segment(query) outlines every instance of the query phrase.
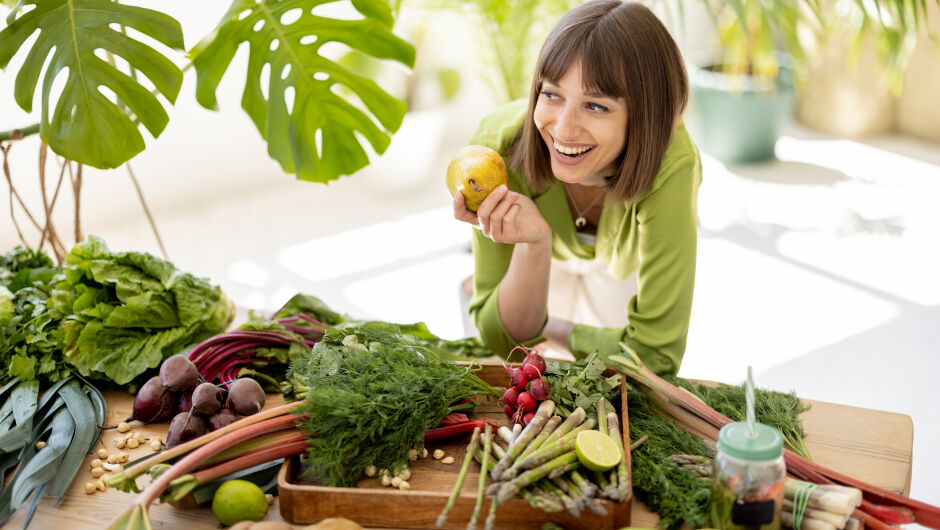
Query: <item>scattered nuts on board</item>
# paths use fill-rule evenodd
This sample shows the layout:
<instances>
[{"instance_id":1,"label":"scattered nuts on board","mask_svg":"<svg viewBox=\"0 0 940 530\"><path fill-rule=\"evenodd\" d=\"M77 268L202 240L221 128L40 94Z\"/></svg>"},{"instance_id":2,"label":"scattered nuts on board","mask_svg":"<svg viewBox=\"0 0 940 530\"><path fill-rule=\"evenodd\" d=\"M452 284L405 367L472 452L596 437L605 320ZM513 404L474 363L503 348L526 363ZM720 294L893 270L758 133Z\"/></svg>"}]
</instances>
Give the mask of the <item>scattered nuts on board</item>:
<instances>
[{"instance_id":1,"label":"scattered nuts on board","mask_svg":"<svg viewBox=\"0 0 940 530\"><path fill-rule=\"evenodd\" d=\"M454 459L453 457L446 457L441 460L441 462L444 464L453 464L455 460Z\"/></svg>"},{"instance_id":2,"label":"scattered nuts on board","mask_svg":"<svg viewBox=\"0 0 940 530\"><path fill-rule=\"evenodd\" d=\"M404 481L410 480L411 476L411 470L408 468L406 468L400 472L398 476Z\"/></svg>"},{"instance_id":3,"label":"scattered nuts on board","mask_svg":"<svg viewBox=\"0 0 940 530\"><path fill-rule=\"evenodd\" d=\"M273 504L274 500L274 496L271 494L265 494L266 499L268 504L271 505Z\"/></svg>"},{"instance_id":4,"label":"scattered nuts on board","mask_svg":"<svg viewBox=\"0 0 940 530\"><path fill-rule=\"evenodd\" d=\"M122 466L119 464L113 464L105 463L101 466L106 470L112 472L119 472L123 470Z\"/></svg>"},{"instance_id":5,"label":"scattered nuts on board","mask_svg":"<svg viewBox=\"0 0 940 530\"><path fill-rule=\"evenodd\" d=\"M108 455L106 460L108 464L116 464L118 461L118 455Z\"/></svg>"},{"instance_id":6,"label":"scattered nuts on board","mask_svg":"<svg viewBox=\"0 0 940 530\"><path fill-rule=\"evenodd\" d=\"M391 486L396 488L400 486L400 484L404 481L399 477L397 476L391 479Z\"/></svg>"},{"instance_id":7,"label":"scattered nuts on board","mask_svg":"<svg viewBox=\"0 0 940 530\"><path fill-rule=\"evenodd\" d=\"M377 470L376 466L372 465L369 465L365 470L365 475L368 477L375 477L377 474Z\"/></svg>"},{"instance_id":8,"label":"scattered nuts on board","mask_svg":"<svg viewBox=\"0 0 940 530\"><path fill-rule=\"evenodd\" d=\"M99 479L99 480L95 481L94 485L97 490L103 492L107 489L103 481Z\"/></svg>"},{"instance_id":9,"label":"scattered nuts on board","mask_svg":"<svg viewBox=\"0 0 940 530\"><path fill-rule=\"evenodd\" d=\"M86 482L85 485L85 493L89 495L95 493L96 489L96 487L94 483L90 482Z\"/></svg>"},{"instance_id":10,"label":"scattered nuts on board","mask_svg":"<svg viewBox=\"0 0 940 530\"><path fill-rule=\"evenodd\" d=\"M143 433L138 432L133 435L133 439L137 441L138 443L142 443L147 440L143 434Z\"/></svg>"},{"instance_id":11,"label":"scattered nuts on board","mask_svg":"<svg viewBox=\"0 0 940 530\"><path fill-rule=\"evenodd\" d=\"M35 448L37 451L42 449L46 446L46 442L42 441L37 441L35 444Z\"/></svg>"},{"instance_id":12,"label":"scattered nuts on board","mask_svg":"<svg viewBox=\"0 0 940 530\"><path fill-rule=\"evenodd\" d=\"M105 470L100 467L96 467L98 468L93 468L91 471L91 475L95 478L100 478L105 474Z\"/></svg>"},{"instance_id":13,"label":"scattered nuts on board","mask_svg":"<svg viewBox=\"0 0 940 530\"><path fill-rule=\"evenodd\" d=\"M119 452L117 461L120 463L124 463L128 462L129 458L129 454L125 452Z\"/></svg>"},{"instance_id":14,"label":"scattered nuts on board","mask_svg":"<svg viewBox=\"0 0 940 530\"><path fill-rule=\"evenodd\" d=\"M156 451L160 451L162 447L162 444L157 440L153 440L150 444L151 449L156 452Z\"/></svg>"},{"instance_id":15,"label":"scattered nuts on board","mask_svg":"<svg viewBox=\"0 0 940 530\"><path fill-rule=\"evenodd\" d=\"M124 433L130 430L130 425L126 422L120 422L117 428L118 432L123 433Z\"/></svg>"},{"instance_id":16,"label":"scattered nuts on board","mask_svg":"<svg viewBox=\"0 0 940 530\"><path fill-rule=\"evenodd\" d=\"M423 448L422 451L421 458L427 458L428 454L428 450L425 448Z\"/></svg>"},{"instance_id":17,"label":"scattered nuts on board","mask_svg":"<svg viewBox=\"0 0 940 530\"><path fill-rule=\"evenodd\" d=\"M126 443L123 439L117 438L114 443L116 448L121 449L125 448Z\"/></svg>"},{"instance_id":18,"label":"scattered nuts on board","mask_svg":"<svg viewBox=\"0 0 940 530\"><path fill-rule=\"evenodd\" d=\"M90 464L90 466L92 469L101 467L103 462L102 461L102 460L95 458L97 459L92 460Z\"/></svg>"},{"instance_id":19,"label":"scattered nuts on board","mask_svg":"<svg viewBox=\"0 0 940 530\"><path fill-rule=\"evenodd\" d=\"M104 459L108 458L109 454L107 450L103 448L101 448L96 453L99 458Z\"/></svg>"},{"instance_id":20,"label":"scattered nuts on board","mask_svg":"<svg viewBox=\"0 0 940 530\"><path fill-rule=\"evenodd\" d=\"M411 461L416 461L418 457L418 451L415 449L410 449L407 454L408 459Z\"/></svg>"},{"instance_id":21,"label":"scattered nuts on board","mask_svg":"<svg viewBox=\"0 0 940 530\"><path fill-rule=\"evenodd\" d=\"M384 474L381 477L381 482L382 486L389 486L391 483L391 477L388 476L390 475Z\"/></svg>"},{"instance_id":22,"label":"scattered nuts on board","mask_svg":"<svg viewBox=\"0 0 940 530\"><path fill-rule=\"evenodd\" d=\"M443 458L445 453L444 452L444 451L440 449L436 449L433 453L433 458L439 460Z\"/></svg>"},{"instance_id":23,"label":"scattered nuts on board","mask_svg":"<svg viewBox=\"0 0 940 530\"><path fill-rule=\"evenodd\" d=\"M410 484L406 481L402 481L398 486L400 490L410 490L411 488Z\"/></svg>"},{"instance_id":24,"label":"scattered nuts on board","mask_svg":"<svg viewBox=\"0 0 940 530\"><path fill-rule=\"evenodd\" d=\"M140 444L141 443L137 440L133 438L127 440L126 445L129 448L133 449L137 448Z\"/></svg>"},{"instance_id":25,"label":"scattered nuts on board","mask_svg":"<svg viewBox=\"0 0 940 530\"><path fill-rule=\"evenodd\" d=\"M159 436L152 436L151 438L151 442L157 442L161 444L163 444L163 439Z\"/></svg>"}]
</instances>

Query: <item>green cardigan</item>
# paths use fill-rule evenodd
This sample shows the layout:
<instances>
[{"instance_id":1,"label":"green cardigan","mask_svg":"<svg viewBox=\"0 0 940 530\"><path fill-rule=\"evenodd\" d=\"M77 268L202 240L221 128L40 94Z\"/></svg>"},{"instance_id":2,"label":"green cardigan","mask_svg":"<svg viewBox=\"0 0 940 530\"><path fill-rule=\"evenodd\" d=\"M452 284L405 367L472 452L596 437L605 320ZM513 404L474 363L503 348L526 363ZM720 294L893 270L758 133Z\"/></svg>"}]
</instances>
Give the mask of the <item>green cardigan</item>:
<instances>
[{"instance_id":1,"label":"green cardigan","mask_svg":"<svg viewBox=\"0 0 940 530\"><path fill-rule=\"evenodd\" d=\"M697 192L702 179L699 152L681 123L673 135L651 189L633 203L606 202L600 218L594 250L579 245L563 186L557 181L541 195L535 195L520 172L509 170L509 189L532 198L553 232L553 258L560 259L603 260L613 278L625 279L637 270L638 294L624 303L630 323L623 329L594 327L576 323L569 337L569 349L578 358L596 351L603 357L621 351L618 342L623 341L637 352L650 369L658 373L676 373L683 357L689 325L695 274L697 233ZM483 342L503 357L517 344L507 332L500 317L497 301L498 288L509 266L514 246L495 242L473 229L473 249L475 260L474 292L469 309ZM490 147L506 157L509 145L521 128L528 102L520 100L504 106L483 120L471 143ZM546 340L540 335L524 343L530 345Z\"/></svg>"}]
</instances>

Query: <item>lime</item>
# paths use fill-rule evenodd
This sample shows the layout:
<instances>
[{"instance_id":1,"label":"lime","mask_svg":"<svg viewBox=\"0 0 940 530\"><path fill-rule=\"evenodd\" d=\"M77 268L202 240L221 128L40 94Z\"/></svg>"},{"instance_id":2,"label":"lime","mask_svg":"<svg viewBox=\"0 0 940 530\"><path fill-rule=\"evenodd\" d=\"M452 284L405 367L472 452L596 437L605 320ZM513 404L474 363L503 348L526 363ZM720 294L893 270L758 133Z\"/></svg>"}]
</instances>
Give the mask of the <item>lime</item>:
<instances>
[{"instance_id":1,"label":"lime","mask_svg":"<svg viewBox=\"0 0 940 530\"><path fill-rule=\"evenodd\" d=\"M575 447L576 453L581 463L590 470L597 471L606 471L618 465L622 457L620 450L612 439L607 435L595 430L584 430L577 435Z\"/></svg>"},{"instance_id":2,"label":"lime","mask_svg":"<svg viewBox=\"0 0 940 530\"><path fill-rule=\"evenodd\" d=\"M213 513L223 525L233 525L241 521L259 521L264 518L268 509L268 503L263 491L256 484L243 480L230 480L223 483L216 491L213 497L212 506Z\"/></svg>"}]
</instances>

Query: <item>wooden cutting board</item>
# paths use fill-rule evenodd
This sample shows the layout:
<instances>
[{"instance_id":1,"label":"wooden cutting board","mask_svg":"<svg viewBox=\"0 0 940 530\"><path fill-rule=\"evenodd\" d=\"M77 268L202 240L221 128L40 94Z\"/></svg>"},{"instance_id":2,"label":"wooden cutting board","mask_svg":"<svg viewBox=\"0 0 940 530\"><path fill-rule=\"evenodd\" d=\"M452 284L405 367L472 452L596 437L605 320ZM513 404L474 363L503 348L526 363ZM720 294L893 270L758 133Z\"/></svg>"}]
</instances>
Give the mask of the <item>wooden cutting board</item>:
<instances>
[{"instance_id":1,"label":"wooden cutting board","mask_svg":"<svg viewBox=\"0 0 940 530\"><path fill-rule=\"evenodd\" d=\"M907 415L813 401L807 401L813 407L803 415L807 446L817 462L875 485L906 494L910 491L912 459L913 423ZM100 530L112 521L133 499L132 495L116 491L84 495L83 484L89 477L87 464L94 458L90 454L68 494L57 504L55 500L43 499L32 522L31 529ZM154 529L216 529L218 524L210 509L180 510L167 505L155 505L150 509L151 521ZM113 426L130 414L133 399L125 393L105 393L108 406L108 424ZM657 518L638 502L634 502L631 526L654 528ZM164 437L167 423L135 428L149 437L153 433ZM25 510L20 510L4 528L21 528L25 517ZM113 429L104 432L104 439L109 450L114 451L112 441L118 433ZM281 520L276 499L269 511L266 520ZM147 445L130 451L132 459L152 453ZM268 407L282 403L280 396L269 396Z\"/></svg>"}]
</instances>

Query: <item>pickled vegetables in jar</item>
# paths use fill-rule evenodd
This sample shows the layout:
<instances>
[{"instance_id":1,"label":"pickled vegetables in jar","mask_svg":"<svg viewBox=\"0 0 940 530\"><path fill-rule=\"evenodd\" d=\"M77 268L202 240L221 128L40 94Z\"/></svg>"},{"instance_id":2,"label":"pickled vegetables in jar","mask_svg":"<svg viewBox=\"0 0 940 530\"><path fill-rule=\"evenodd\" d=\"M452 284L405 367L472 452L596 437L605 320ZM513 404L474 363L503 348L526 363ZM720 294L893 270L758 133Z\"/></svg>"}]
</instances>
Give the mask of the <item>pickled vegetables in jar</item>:
<instances>
[{"instance_id":1,"label":"pickled vegetables in jar","mask_svg":"<svg viewBox=\"0 0 940 530\"><path fill-rule=\"evenodd\" d=\"M711 515L713 526L725 530L778 530L781 525L781 515L784 496L786 468L783 456L783 437L777 430L769 426L757 422L752 430L745 421L725 425L719 433L718 450L713 461Z\"/></svg>"}]
</instances>

